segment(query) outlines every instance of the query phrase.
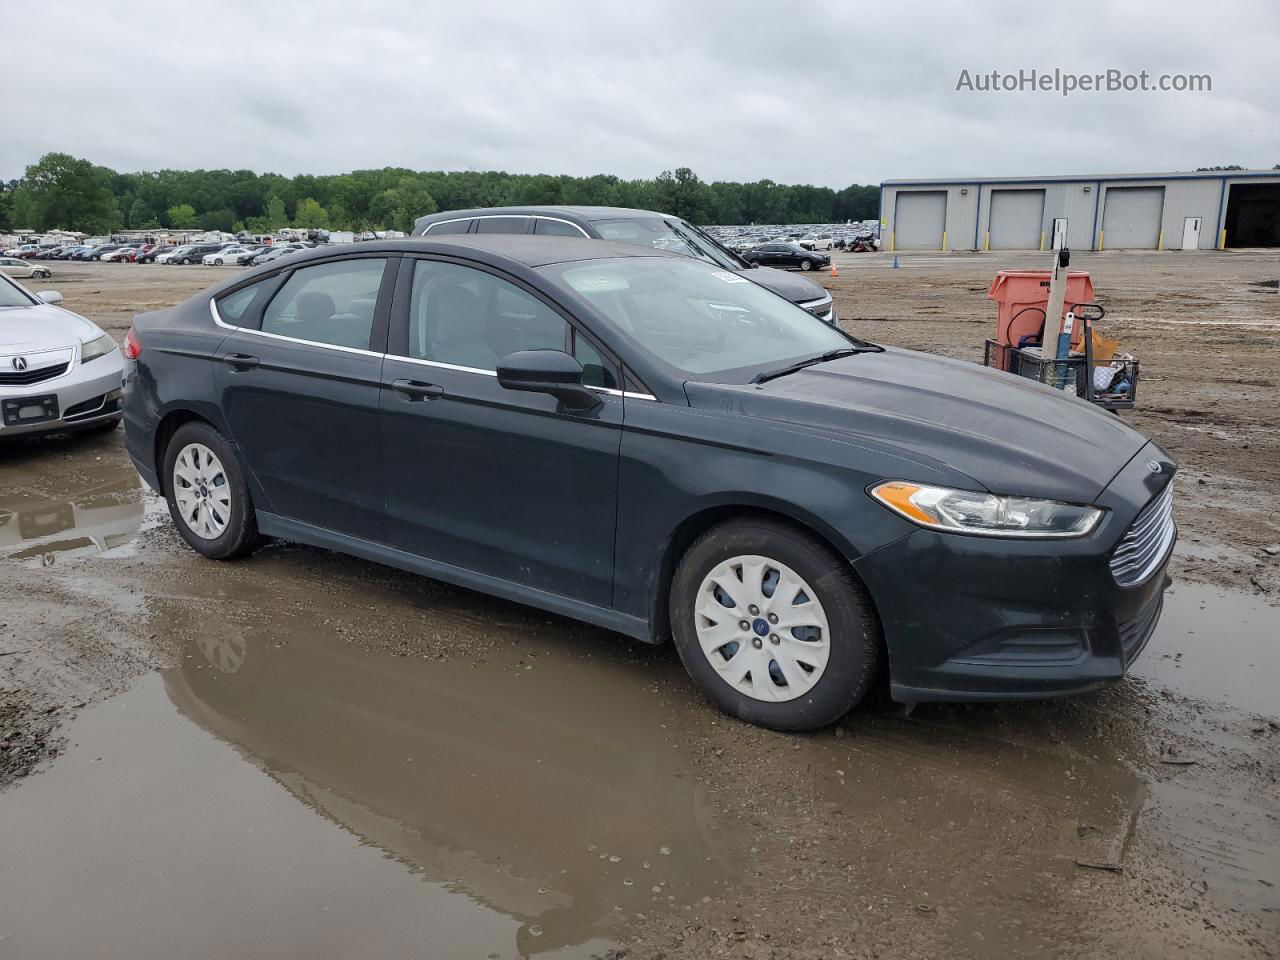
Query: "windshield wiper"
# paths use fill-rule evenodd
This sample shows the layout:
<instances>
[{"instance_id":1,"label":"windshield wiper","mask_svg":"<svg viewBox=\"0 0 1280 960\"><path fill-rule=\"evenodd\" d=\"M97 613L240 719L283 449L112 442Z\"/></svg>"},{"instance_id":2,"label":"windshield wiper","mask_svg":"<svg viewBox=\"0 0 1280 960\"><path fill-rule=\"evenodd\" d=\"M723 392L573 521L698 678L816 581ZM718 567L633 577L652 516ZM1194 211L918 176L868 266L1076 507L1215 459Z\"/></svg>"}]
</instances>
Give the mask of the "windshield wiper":
<instances>
[{"instance_id":1,"label":"windshield wiper","mask_svg":"<svg viewBox=\"0 0 1280 960\"><path fill-rule=\"evenodd\" d=\"M769 371L762 371L752 378L751 383L758 384L782 377L808 367L829 361L856 354L872 352L881 352L883 348L871 345L841 348L799 361L784 367Z\"/></svg>"}]
</instances>

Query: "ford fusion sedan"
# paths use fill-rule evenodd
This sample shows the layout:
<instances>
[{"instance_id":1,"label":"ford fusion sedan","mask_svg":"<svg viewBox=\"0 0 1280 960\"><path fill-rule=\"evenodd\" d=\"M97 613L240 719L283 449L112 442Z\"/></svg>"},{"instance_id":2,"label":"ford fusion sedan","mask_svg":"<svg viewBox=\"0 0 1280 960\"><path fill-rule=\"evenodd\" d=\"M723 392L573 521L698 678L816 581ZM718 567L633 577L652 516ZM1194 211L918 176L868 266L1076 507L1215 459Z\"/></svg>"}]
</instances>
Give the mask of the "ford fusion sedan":
<instances>
[{"instance_id":1,"label":"ford fusion sedan","mask_svg":"<svg viewBox=\"0 0 1280 960\"><path fill-rule=\"evenodd\" d=\"M195 551L218 560L246 555L269 536L344 552L569 616L654 644L673 640L688 671L713 702L735 717L779 729L808 729L834 721L860 700L883 667L893 696L903 701L1039 697L1089 689L1121 677L1156 628L1174 536L1171 458L1118 418L1047 387L982 366L863 343L737 273L703 261L630 244L565 236L444 236L307 251L244 273L176 307L136 317L127 339L126 446L140 474L165 497L178 532Z\"/></svg>"},{"instance_id":2,"label":"ford fusion sedan","mask_svg":"<svg viewBox=\"0 0 1280 960\"><path fill-rule=\"evenodd\" d=\"M124 361L114 340L90 321L58 306L62 296L50 290L36 296L0 275L0 440L13 435L115 427L121 420L120 401Z\"/></svg>"},{"instance_id":3,"label":"ford fusion sedan","mask_svg":"<svg viewBox=\"0 0 1280 960\"><path fill-rule=\"evenodd\" d=\"M779 270L763 269L746 272L757 266L719 243L704 232L677 217L660 212L610 207L547 206L543 207L501 207L444 212L420 218L415 222L414 235L435 237L462 234L522 234L595 238L636 244L693 257L730 271L741 272L750 280L788 299L829 323L836 323L832 295L817 283Z\"/></svg>"}]
</instances>

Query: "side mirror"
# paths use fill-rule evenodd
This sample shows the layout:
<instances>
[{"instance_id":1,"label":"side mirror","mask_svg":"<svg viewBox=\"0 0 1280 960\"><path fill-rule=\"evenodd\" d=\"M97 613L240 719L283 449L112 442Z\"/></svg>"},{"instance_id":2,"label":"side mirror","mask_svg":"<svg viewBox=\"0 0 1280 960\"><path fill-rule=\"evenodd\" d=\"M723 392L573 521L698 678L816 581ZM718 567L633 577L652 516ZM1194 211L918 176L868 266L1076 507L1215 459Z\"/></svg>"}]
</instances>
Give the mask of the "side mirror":
<instances>
[{"instance_id":1,"label":"side mirror","mask_svg":"<svg viewBox=\"0 0 1280 960\"><path fill-rule=\"evenodd\" d=\"M515 352L500 360L496 371L499 384L506 389L550 394L559 399L568 409L585 410L593 408L601 402L598 395L582 385L583 369L579 361L564 351L548 349Z\"/></svg>"},{"instance_id":2,"label":"side mirror","mask_svg":"<svg viewBox=\"0 0 1280 960\"><path fill-rule=\"evenodd\" d=\"M60 292L53 290L44 290L36 293L37 298L46 303L51 304L58 304L63 301L63 297Z\"/></svg>"}]
</instances>

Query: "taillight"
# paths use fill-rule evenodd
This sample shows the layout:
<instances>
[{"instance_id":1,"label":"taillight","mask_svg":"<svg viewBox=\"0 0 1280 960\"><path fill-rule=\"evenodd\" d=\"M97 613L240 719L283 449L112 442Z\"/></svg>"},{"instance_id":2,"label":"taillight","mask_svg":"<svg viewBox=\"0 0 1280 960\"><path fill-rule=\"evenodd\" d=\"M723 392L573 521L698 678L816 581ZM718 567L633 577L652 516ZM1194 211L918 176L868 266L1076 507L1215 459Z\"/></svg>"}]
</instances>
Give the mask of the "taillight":
<instances>
[{"instance_id":1,"label":"taillight","mask_svg":"<svg viewBox=\"0 0 1280 960\"><path fill-rule=\"evenodd\" d=\"M124 346L124 355L131 360L137 360L142 352L142 346L132 326L127 333Z\"/></svg>"}]
</instances>

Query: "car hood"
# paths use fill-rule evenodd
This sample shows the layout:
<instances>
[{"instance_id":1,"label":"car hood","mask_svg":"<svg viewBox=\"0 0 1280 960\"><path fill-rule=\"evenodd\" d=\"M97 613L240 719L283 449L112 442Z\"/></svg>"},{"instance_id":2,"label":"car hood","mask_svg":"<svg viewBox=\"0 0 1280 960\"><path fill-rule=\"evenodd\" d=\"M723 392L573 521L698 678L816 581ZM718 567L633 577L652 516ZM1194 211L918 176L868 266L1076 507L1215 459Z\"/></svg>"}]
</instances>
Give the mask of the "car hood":
<instances>
[{"instance_id":1,"label":"car hood","mask_svg":"<svg viewBox=\"0 0 1280 960\"><path fill-rule=\"evenodd\" d=\"M93 323L73 313L50 304L42 304L25 307L0 307L0 353L6 354L50 348L72 346L80 342L92 339L101 334L101 330Z\"/></svg>"},{"instance_id":2,"label":"car hood","mask_svg":"<svg viewBox=\"0 0 1280 960\"><path fill-rule=\"evenodd\" d=\"M992 492L1077 502L1092 502L1126 463L1148 442L1145 437L1114 416L1084 401L1032 381L971 363L888 347L884 352L859 354L804 369L758 386L688 384L687 391L694 406L730 406L749 416L807 425L856 436L950 467ZM905 476L885 479L921 479Z\"/></svg>"},{"instance_id":3,"label":"car hood","mask_svg":"<svg viewBox=\"0 0 1280 960\"><path fill-rule=\"evenodd\" d=\"M738 271L744 276L775 293L795 303L807 302L827 297L828 293L822 286L801 275L773 268L761 267Z\"/></svg>"}]
</instances>

